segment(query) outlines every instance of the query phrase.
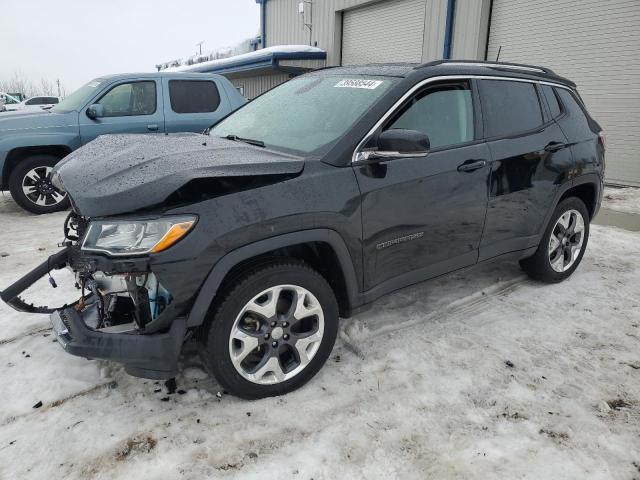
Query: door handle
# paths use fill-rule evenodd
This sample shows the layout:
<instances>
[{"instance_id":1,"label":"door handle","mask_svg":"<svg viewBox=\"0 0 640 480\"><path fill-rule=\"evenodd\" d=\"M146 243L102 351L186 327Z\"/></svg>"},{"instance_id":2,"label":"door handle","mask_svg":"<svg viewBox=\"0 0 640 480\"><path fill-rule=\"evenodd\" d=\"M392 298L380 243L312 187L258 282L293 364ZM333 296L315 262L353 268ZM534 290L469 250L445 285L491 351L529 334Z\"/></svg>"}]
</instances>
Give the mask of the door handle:
<instances>
[{"instance_id":1,"label":"door handle","mask_svg":"<svg viewBox=\"0 0 640 480\"><path fill-rule=\"evenodd\" d=\"M551 142L543 149L547 152L553 152L558 151L566 147L568 145L567 144L559 142Z\"/></svg>"},{"instance_id":2,"label":"door handle","mask_svg":"<svg viewBox=\"0 0 640 480\"><path fill-rule=\"evenodd\" d=\"M158 125L156 124L150 124L146 126L149 131L157 131L158 129Z\"/></svg>"},{"instance_id":3,"label":"door handle","mask_svg":"<svg viewBox=\"0 0 640 480\"><path fill-rule=\"evenodd\" d=\"M462 164L457 167L458 172L471 172L476 170L482 168L487 165L487 160L468 160Z\"/></svg>"}]
</instances>

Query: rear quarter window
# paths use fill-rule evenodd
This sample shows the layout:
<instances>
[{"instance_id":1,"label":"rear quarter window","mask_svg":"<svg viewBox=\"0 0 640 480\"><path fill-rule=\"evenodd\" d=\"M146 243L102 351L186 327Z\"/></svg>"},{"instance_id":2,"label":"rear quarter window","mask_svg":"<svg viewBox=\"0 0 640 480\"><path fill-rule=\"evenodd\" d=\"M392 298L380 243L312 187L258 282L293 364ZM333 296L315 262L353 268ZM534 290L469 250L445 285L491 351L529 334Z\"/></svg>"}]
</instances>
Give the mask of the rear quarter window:
<instances>
[{"instance_id":1,"label":"rear quarter window","mask_svg":"<svg viewBox=\"0 0 640 480\"><path fill-rule=\"evenodd\" d=\"M554 91L554 88L548 85L541 85L542 89L550 110L551 116L554 119L558 117L562 114L562 110L557 97Z\"/></svg>"},{"instance_id":2,"label":"rear quarter window","mask_svg":"<svg viewBox=\"0 0 640 480\"><path fill-rule=\"evenodd\" d=\"M486 137L497 137L513 135L535 129L543 124L543 118L539 100L534 83L503 80L481 80L480 85L480 91Z\"/></svg>"},{"instance_id":3,"label":"rear quarter window","mask_svg":"<svg viewBox=\"0 0 640 480\"><path fill-rule=\"evenodd\" d=\"M220 95L216 83L208 80L170 80L169 85L170 101L172 110L176 113L182 114L191 113L199 113L214 112L218 107L220 103Z\"/></svg>"},{"instance_id":4,"label":"rear quarter window","mask_svg":"<svg viewBox=\"0 0 640 480\"><path fill-rule=\"evenodd\" d=\"M574 94L568 90L563 88L554 88L563 107L567 114L567 119L561 123L563 129L570 138L577 140L588 137L593 133L600 131L601 127L586 113L581 103L579 103Z\"/></svg>"}]
</instances>

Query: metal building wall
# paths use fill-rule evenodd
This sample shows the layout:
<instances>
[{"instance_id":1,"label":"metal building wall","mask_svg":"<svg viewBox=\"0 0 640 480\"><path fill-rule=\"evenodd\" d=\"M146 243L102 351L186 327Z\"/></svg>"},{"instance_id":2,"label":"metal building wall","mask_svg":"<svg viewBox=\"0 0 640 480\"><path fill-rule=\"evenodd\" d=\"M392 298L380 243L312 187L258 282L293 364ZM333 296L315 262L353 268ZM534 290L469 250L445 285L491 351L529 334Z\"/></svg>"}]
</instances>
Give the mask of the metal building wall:
<instances>
[{"instance_id":1,"label":"metal building wall","mask_svg":"<svg viewBox=\"0 0 640 480\"><path fill-rule=\"evenodd\" d=\"M264 75L241 77L240 76L232 78L228 77L232 84L236 87L242 86L244 89L244 96L250 100L263 93L286 81L290 78L288 74L269 74Z\"/></svg>"},{"instance_id":2,"label":"metal building wall","mask_svg":"<svg viewBox=\"0 0 640 480\"><path fill-rule=\"evenodd\" d=\"M451 58L456 59L484 60L487 42L487 31L490 19L491 0L456 0Z\"/></svg>"},{"instance_id":3,"label":"metal building wall","mask_svg":"<svg viewBox=\"0 0 640 480\"><path fill-rule=\"evenodd\" d=\"M391 2L381 2L345 11L343 15L342 33L342 65L348 65L382 62L392 59L399 62L420 62L422 57L426 6L427 0L395 0Z\"/></svg>"},{"instance_id":4,"label":"metal building wall","mask_svg":"<svg viewBox=\"0 0 640 480\"><path fill-rule=\"evenodd\" d=\"M568 0L541 0L534 2L523 0L494 0L488 54L489 59L494 60L501 46L500 60L538 64L546 66L576 82L589 111L605 130L607 137L607 163L606 180L613 183L640 186L640 163L638 159L640 148L640 39L640 0L583 0L579 2Z\"/></svg>"},{"instance_id":5,"label":"metal building wall","mask_svg":"<svg viewBox=\"0 0 640 480\"><path fill-rule=\"evenodd\" d=\"M299 0L267 0L266 7L267 46L297 44L317 46L327 51L327 65L340 65L342 34L342 12L346 10L383 1L392 3L396 0L314 0L312 10L313 31L309 35L309 31L304 25L302 16L298 11ZM481 35L482 27L473 25L478 22L477 12L487 10L489 0L458 0L459 5L456 9L456 23L465 26L454 30L453 51L456 58L466 58L477 59L479 50L484 56L484 45L478 46L472 39L481 40L487 34ZM447 0L427 0L423 45L422 62L442 58L447 8ZM478 34L465 34L470 25Z\"/></svg>"}]
</instances>

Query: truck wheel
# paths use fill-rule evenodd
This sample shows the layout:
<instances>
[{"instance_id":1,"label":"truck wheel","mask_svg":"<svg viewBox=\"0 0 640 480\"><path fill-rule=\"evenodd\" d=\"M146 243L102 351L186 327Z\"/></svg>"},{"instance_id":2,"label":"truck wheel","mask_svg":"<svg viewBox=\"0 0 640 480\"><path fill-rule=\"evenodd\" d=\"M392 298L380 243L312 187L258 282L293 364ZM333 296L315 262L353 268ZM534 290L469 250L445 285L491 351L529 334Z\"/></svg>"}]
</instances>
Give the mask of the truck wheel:
<instances>
[{"instance_id":1,"label":"truck wheel","mask_svg":"<svg viewBox=\"0 0 640 480\"><path fill-rule=\"evenodd\" d=\"M336 339L339 315L336 297L326 280L316 271L296 260L277 260L272 263L258 267L237 279L213 309L203 336L204 343L203 356L205 363L224 389L241 398L254 399L285 394L302 386L318 372L329 356Z\"/></svg>"},{"instance_id":2,"label":"truck wheel","mask_svg":"<svg viewBox=\"0 0 640 480\"><path fill-rule=\"evenodd\" d=\"M560 202L553 214L536 252L533 256L520 261L520 265L527 274L534 279L549 283L557 283L569 277L579 265L586 249L589 235L589 215L585 205L579 198L571 197Z\"/></svg>"},{"instance_id":3,"label":"truck wheel","mask_svg":"<svg viewBox=\"0 0 640 480\"><path fill-rule=\"evenodd\" d=\"M53 155L37 154L21 160L13 170L9 178L9 188L13 199L24 209L35 214L44 214L68 209L70 204L67 194L54 187L51 182L51 173L52 167L61 160Z\"/></svg>"}]
</instances>

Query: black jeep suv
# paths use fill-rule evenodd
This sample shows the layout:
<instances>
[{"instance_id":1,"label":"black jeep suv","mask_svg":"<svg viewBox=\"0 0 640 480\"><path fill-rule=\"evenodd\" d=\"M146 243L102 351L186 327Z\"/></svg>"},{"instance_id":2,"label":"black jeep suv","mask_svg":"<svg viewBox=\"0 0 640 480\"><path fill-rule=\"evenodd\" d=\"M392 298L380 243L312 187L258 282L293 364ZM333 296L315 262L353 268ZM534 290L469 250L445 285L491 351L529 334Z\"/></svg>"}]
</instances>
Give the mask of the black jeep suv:
<instances>
[{"instance_id":1,"label":"black jeep suv","mask_svg":"<svg viewBox=\"0 0 640 480\"><path fill-rule=\"evenodd\" d=\"M64 226L66 238L63 249L0 294L3 300L21 311L48 313L60 344L72 355L118 361L133 375L159 379L174 377L182 344L191 337L199 341L205 363L224 388L239 397L252 398L283 394L303 385L322 367L333 347L340 317L349 317L355 309L399 288L500 256L512 255L533 278L551 283L566 279L578 267L587 245L590 221L600 206L604 172L604 137L598 124L590 117L572 82L545 68L503 63L440 61L422 65L396 64L324 69L300 76L260 96L202 134L103 136L71 154L54 169L53 183L68 192L73 208ZM43 275L67 265L75 272L80 299L57 309L28 304L19 295Z\"/></svg>"}]
</instances>

